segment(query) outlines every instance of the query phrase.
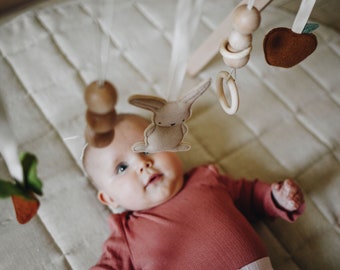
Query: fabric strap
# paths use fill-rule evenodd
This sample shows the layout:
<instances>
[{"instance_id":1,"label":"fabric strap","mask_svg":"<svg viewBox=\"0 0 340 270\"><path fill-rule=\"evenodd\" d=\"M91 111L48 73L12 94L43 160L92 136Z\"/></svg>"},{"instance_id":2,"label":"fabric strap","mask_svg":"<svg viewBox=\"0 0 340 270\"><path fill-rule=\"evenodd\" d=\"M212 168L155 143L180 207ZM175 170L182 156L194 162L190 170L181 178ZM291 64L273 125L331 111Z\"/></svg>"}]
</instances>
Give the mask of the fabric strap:
<instances>
[{"instance_id":1,"label":"fabric strap","mask_svg":"<svg viewBox=\"0 0 340 270\"><path fill-rule=\"evenodd\" d=\"M172 44L172 50L170 62L168 78L167 97L168 101L175 101L179 96L186 70L190 49L190 42L193 36L198 24L201 13L204 0L178 0L176 13L175 20L174 32Z\"/></svg>"},{"instance_id":2,"label":"fabric strap","mask_svg":"<svg viewBox=\"0 0 340 270\"><path fill-rule=\"evenodd\" d=\"M291 30L296 33L300 34L303 30L313 9L316 0L302 0L298 12L296 16Z\"/></svg>"}]
</instances>

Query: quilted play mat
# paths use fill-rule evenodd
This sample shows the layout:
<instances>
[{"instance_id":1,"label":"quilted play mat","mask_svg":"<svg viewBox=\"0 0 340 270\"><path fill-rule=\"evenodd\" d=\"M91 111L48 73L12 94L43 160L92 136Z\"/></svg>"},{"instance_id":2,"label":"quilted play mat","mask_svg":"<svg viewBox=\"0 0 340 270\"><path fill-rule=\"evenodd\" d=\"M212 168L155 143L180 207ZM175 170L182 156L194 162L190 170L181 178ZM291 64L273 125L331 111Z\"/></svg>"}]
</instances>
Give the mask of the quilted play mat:
<instances>
[{"instance_id":1,"label":"quilted play mat","mask_svg":"<svg viewBox=\"0 0 340 270\"><path fill-rule=\"evenodd\" d=\"M128 97L135 94L144 94L165 97L172 47L176 1L149 0L129 1L118 0L111 11L109 1L56 1L52 4L30 9L0 24L0 95L7 118L20 152L34 153L38 160L37 173L43 184L43 196L38 195L40 206L36 216L24 225L19 224L10 198L0 200L0 270L39 269L60 270L67 269L86 270L96 263L101 253L102 244L109 234L107 220L111 211L97 201L95 189L84 173L81 161L84 138L86 105L84 101L84 89L101 74L116 86L118 94L116 111L138 113L150 119L150 112L129 104ZM232 74L237 85L239 102L238 110L233 114L226 113L220 103L217 80L220 71L230 71L219 53L213 55L195 76L185 74L182 92L205 80L212 78L211 87L193 104L191 117L187 122L189 131L184 140L191 145L191 150L180 153L186 169L203 164L214 163L225 173L235 178L260 179L270 183L288 177L294 178L303 188L306 201L306 211L296 223L290 224L281 220L262 220L253 224L268 249L274 268L283 270L340 269L340 49L340 33L320 23L313 33L317 40L317 45L310 55L291 67L282 67L268 64L263 45L268 32L277 27L291 27L296 14L288 13L271 4L261 11L261 24L253 32L252 47L248 63ZM240 1L210 0L204 3L197 27L190 44L192 53L201 46ZM0 179L12 179L4 160L0 155ZM300 45L300 51L306 51L308 46Z\"/></svg>"}]
</instances>

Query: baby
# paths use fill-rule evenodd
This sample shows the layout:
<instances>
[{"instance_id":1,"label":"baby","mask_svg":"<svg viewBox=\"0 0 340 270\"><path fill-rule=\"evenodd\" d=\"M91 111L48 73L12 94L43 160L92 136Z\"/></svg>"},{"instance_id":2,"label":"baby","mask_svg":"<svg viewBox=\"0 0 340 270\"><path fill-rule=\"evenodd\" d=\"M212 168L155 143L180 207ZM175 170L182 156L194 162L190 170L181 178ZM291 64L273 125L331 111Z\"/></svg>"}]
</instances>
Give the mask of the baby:
<instances>
[{"instance_id":1,"label":"baby","mask_svg":"<svg viewBox=\"0 0 340 270\"><path fill-rule=\"evenodd\" d=\"M185 174L179 157L173 152L162 152L150 154L132 152L131 147L134 143L143 140L143 132L149 123L139 116L125 114L118 116L115 128L115 136L113 142L105 148L95 148L89 146L85 149L83 163L86 171L98 190L98 200L108 206L115 212L110 218L111 235L104 245L101 259L91 270L108 269L124 270L129 269L171 270L210 269L273 269L263 243L247 220L256 217L279 217L291 222L295 221L304 209L303 193L296 183L289 179L272 185L259 181L234 180L227 176L219 174L215 166L210 165L198 167Z\"/></svg>"}]
</instances>

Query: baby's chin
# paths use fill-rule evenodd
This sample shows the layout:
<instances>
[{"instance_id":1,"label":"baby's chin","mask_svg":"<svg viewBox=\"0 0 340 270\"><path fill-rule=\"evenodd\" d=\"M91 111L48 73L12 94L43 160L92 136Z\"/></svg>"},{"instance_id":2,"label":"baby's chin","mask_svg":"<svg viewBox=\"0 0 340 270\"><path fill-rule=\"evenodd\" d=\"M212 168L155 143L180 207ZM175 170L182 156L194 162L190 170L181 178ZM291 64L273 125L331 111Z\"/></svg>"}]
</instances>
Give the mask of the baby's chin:
<instances>
[{"instance_id":1,"label":"baby's chin","mask_svg":"<svg viewBox=\"0 0 340 270\"><path fill-rule=\"evenodd\" d=\"M130 211L122 207L117 207L115 208L111 206L109 206L110 210L115 214L120 214L125 212L129 212Z\"/></svg>"}]
</instances>

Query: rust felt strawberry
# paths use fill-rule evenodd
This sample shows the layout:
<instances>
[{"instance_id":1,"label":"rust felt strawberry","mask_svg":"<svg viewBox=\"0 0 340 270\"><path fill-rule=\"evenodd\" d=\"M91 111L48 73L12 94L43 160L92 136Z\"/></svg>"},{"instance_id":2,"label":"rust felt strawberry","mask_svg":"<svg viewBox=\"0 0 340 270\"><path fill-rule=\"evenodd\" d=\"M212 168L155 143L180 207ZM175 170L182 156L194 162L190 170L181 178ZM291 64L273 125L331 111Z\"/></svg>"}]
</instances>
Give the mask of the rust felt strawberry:
<instances>
[{"instance_id":1,"label":"rust felt strawberry","mask_svg":"<svg viewBox=\"0 0 340 270\"><path fill-rule=\"evenodd\" d=\"M264 48L265 56L267 63L271 65L276 66L287 68L294 66L302 61L310 55L316 49L317 45L317 40L315 35L309 32L305 31L302 33L294 33L291 29L280 27L281 28L276 28L270 31L266 36L263 44Z\"/></svg>"},{"instance_id":2,"label":"rust felt strawberry","mask_svg":"<svg viewBox=\"0 0 340 270\"><path fill-rule=\"evenodd\" d=\"M36 157L32 154L28 153L22 153L20 156L20 160L22 165L24 178L22 183L15 179L8 181L0 179L0 198L4 198L11 197L15 210L17 220L20 224L24 224L30 221L36 214L40 205L40 203L36 195L42 195L42 184L41 180L37 177L37 165L38 161Z\"/></svg>"}]
</instances>

